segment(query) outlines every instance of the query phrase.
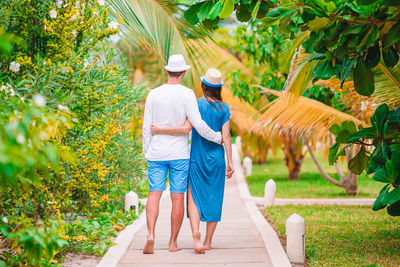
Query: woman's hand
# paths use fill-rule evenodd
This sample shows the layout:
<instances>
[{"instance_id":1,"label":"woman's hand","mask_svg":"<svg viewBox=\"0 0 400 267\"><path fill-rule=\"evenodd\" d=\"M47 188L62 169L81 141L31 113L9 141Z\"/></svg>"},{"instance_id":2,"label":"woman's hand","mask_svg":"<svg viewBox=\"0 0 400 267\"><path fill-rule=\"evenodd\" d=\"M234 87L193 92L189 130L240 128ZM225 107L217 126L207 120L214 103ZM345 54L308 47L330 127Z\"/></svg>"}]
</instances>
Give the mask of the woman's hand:
<instances>
[{"instance_id":1,"label":"woman's hand","mask_svg":"<svg viewBox=\"0 0 400 267\"><path fill-rule=\"evenodd\" d=\"M192 125L188 119L187 118L183 126L183 130L187 135L192 129Z\"/></svg>"},{"instance_id":2,"label":"woman's hand","mask_svg":"<svg viewBox=\"0 0 400 267\"><path fill-rule=\"evenodd\" d=\"M234 170L232 164L233 163L228 163L226 169L226 175L227 179L230 179L232 176L234 172Z\"/></svg>"},{"instance_id":3,"label":"woman's hand","mask_svg":"<svg viewBox=\"0 0 400 267\"><path fill-rule=\"evenodd\" d=\"M155 125L151 125L151 134L154 135L158 135L162 133L161 130L162 132L162 128Z\"/></svg>"}]
</instances>

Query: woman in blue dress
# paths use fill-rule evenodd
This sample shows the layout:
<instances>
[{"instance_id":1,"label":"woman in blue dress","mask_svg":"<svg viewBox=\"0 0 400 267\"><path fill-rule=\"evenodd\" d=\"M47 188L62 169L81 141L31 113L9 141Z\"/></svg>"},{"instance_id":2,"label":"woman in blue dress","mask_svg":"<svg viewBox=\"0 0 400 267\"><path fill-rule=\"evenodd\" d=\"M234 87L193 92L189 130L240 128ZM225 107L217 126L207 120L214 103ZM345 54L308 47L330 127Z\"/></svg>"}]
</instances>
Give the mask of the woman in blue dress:
<instances>
[{"instance_id":1,"label":"woman in blue dress","mask_svg":"<svg viewBox=\"0 0 400 267\"><path fill-rule=\"evenodd\" d=\"M230 121L230 113L228 105L222 101L221 94L222 85L221 74L218 70L212 68L207 71L206 75L201 77L203 93L205 97L198 99L198 107L202 118L212 130L222 132L224 146L209 141L201 137L195 129L192 130L190 161L188 181L187 202L188 213L194 241L194 249L196 253L201 254L206 250L211 249L211 241L218 222L221 220L221 215L225 182L225 177L231 178L233 174L231 141L229 119ZM156 126L152 126L152 135L161 134L180 135L187 134L192 128L188 120L183 126L171 128L161 128ZM203 245L201 242L201 235L199 231L200 221L207 222L206 234ZM227 162L225 162L225 150L227 157Z\"/></svg>"}]
</instances>

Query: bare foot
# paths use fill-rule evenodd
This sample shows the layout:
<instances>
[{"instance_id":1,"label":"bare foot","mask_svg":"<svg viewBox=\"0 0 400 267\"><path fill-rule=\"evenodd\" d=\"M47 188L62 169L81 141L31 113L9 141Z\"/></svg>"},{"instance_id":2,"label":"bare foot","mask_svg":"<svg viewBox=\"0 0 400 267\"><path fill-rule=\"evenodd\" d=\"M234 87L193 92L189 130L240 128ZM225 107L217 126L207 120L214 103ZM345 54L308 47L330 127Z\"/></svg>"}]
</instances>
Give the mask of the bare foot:
<instances>
[{"instance_id":1,"label":"bare foot","mask_svg":"<svg viewBox=\"0 0 400 267\"><path fill-rule=\"evenodd\" d=\"M205 252L205 250L203 246L202 247L201 238L201 233L198 231L193 234L194 242L194 249L196 254L204 254Z\"/></svg>"},{"instance_id":2,"label":"bare foot","mask_svg":"<svg viewBox=\"0 0 400 267\"><path fill-rule=\"evenodd\" d=\"M212 248L210 244L203 244L204 251L205 250L211 250Z\"/></svg>"},{"instance_id":3,"label":"bare foot","mask_svg":"<svg viewBox=\"0 0 400 267\"><path fill-rule=\"evenodd\" d=\"M154 239L148 239L145 246L143 250L143 254L154 254Z\"/></svg>"},{"instance_id":4,"label":"bare foot","mask_svg":"<svg viewBox=\"0 0 400 267\"><path fill-rule=\"evenodd\" d=\"M181 250L181 248L177 246L177 244L175 243L173 243L169 245L169 251L172 252L176 252Z\"/></svg>"}]
</instances>

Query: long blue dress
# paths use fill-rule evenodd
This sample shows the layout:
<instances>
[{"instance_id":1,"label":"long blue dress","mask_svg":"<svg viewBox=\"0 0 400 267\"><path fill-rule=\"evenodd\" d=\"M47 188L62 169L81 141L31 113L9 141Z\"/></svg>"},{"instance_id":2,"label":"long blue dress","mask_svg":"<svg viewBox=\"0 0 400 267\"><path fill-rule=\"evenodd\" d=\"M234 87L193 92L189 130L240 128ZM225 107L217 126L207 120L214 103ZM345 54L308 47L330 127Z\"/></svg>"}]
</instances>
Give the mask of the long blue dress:
<instances>
[{"instance_id":1,"label":"long blue dress","mask_svg":"<svg viewBox=\"0 0 400 267\"><path fill-rule=\"evenodd\" d=\"M225 181L225 173L226 169L224 148L220 145L202 138L194 128L192 134L191 151L189 172L188 181L192 194L194 202L198 210L201 221L208 222L215 222L220 221L223 200ZM202 119L207 123L209 127L215 131L221 131L222 127L230 118L230 112L227 104L222 103L222 109L219 102L214 102L215 106L203 97L197 100Z\"/></svg>"}]
</instances>

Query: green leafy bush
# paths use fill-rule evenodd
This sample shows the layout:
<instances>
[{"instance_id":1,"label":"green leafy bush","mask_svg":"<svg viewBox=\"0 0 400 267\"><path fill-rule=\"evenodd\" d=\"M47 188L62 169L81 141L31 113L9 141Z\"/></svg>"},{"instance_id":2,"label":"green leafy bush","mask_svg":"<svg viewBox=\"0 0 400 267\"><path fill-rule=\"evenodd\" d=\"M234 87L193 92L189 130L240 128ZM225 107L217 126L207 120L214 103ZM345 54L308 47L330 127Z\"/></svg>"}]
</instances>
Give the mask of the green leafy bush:
<instances>
[{"instance_id":1,"label":"green leafy bush","mask_svg":"<svg viewBox=\"0 0 400 267\"><path fill-rule=\"evenodd\" d=\"M0 257L8 265L48 266L64 260L62 255L70 251L80 251L102 255L111 243L108 239L136 218L133 214L123 212L123 197L130 190L136 190L141 197L145 195L141 180L144 164L140 146L138 130L128 125L142 115L139 104L144 94L144 87L133 88L128 78L129 74L124 59L107 39L118 32L118 22L109 18L107 5L102 0L57 0L51 1L5 0L0 2L0 124L0 200L1 233L0 237L6 246Z\"/></svg>"},{"instance_id":2,"label":"green leafy bush","mask_svg":"<svg viewBox=\"0 0 400 267\"><path fill-rule=\"evenodd\" d=\"M390 110L386 104L382 104L376 109L375 113L371 118L371 126L366 128L357 129L353 122L345 122L340 125L334 125L330 130L336 137L336 143L330 148L329 155L329 160L331 164L337 161L340 156L345 156L345 148L355 144L360 146L359 151L355 157L349 161L349 169L356 174L361 174L365 169L368 174L373 174L372 178L377 181L385 184L381 190L372 208L374 210L379 210L387 207L387 212L393 216L400 216L400 107Z\"/></svg>"}]
</instances>

